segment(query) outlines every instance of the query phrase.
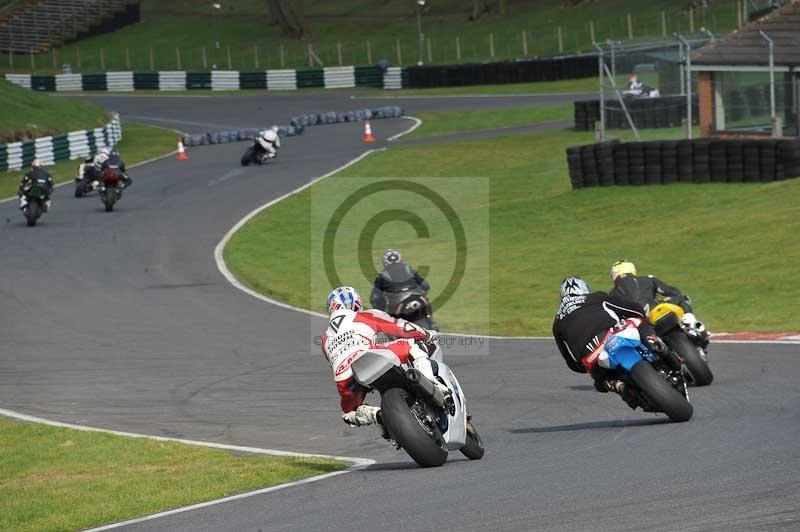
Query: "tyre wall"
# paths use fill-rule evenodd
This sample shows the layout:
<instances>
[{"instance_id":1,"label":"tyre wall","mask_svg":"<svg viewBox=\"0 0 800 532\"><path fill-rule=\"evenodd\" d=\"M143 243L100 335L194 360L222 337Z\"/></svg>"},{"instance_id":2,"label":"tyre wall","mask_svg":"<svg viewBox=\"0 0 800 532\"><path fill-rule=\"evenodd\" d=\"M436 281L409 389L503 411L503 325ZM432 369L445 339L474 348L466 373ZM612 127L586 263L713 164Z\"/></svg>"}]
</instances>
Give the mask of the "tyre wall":
<instances>
[{"instance_id":1,"label":"tyre wall","mask_svg":"<svg viewBox=\"0 0 800 532\"><path fill-rule=\"evenodd\" d=\"M677 183L759 183L800 177L800 140L768 139L698 139L693 140L632 142L628 143L613 141L567 148L566 153L570 179L573 189L597 186L670 184Z\"/></svg>"}]
</instances>

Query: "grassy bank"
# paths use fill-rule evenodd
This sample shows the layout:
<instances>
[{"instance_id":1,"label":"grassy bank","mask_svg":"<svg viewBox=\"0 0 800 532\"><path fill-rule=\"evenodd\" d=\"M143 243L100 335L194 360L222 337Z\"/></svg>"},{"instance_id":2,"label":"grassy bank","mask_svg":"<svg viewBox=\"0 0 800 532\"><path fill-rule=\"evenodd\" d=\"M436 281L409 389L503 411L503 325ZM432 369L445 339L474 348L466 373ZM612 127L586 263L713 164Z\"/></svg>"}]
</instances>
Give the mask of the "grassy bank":
<instances>
[{"instance_id":1,"label":"grassy bank","mask_svg":"<svg viewBox=\"0 0 800 532\"><path fill-rule=\"evenodd\" d=\"M110 121L110 115L101 108L84 101L71 101L53 97L43 93L34 92L0 79L0 144L101 126Z\"/></svg>"},{"instance_id":2,"label":"grassy bank","mask_svg":"<svg viewBox=\"0 0 800 532\"><path fill-rule=\"evenodd\" d=\"M469 111L417 113L413 115L422 120L422 125L411 133L407 137L417 137L437 135L468 131L474 131L555 121L568 120L573 117L573 105L559 105L557 106L543 106Z\"/></svg>"},{"instance_id":3,"label":"grassy bank","mask_svg":"<svg viewBox=\"0 0 800 532\"><path fill-rule=\"evenodd\" d=\"M123 122L123 139L118 147L127 166L159 156L174 150L176 134L172 131L158 127L135 123ZM29 169L20 171L0 172L0 199L6 198L16 194L20 179ZM77 168L81 161L77 160L63 161L47 168L57 183L70 181L74 178ZM53 197L55 204L67 195L65 191L56 190Z\"/></svg>"},{"instance_id":4,"label":"grassy bank","mask_svg":"<svg viewBox=\"0 0 800 532\"><path fill-rule=\"evenodd\" d=\"M362 0L329 1L306 0L304 6L309 34L302 40L286 38L269 20L265 2L258 0L223 2L219 11L210 4L177 0L145 0L142 5L143 21L113 33L84 40L38 56L15 56L12 67L8 55L0 55L0 67L11 70L44 72L53 70L55 65L70 63L75 71L92 72L107 70L209 70L213 64L222 69L257 70L264 68L300 68L309 66L307 51L310 44L325 67L338 65L340 52L342 64L372 64L385 57L395 64L415 65L418 57L418 40L414 3L403 0L374 1ZM666 21L666 35L689 32L688 1L658 0L643 2L632 0L606 0L602 2L581 2L573 7L560 0L543 0L535 2L505 2L505 14L500 14L498 1L483 2L491 10L470 21L471 3L457 0L431 2L423 17L423 29L430 42L430 59L426 45L425 63L449 64L458 62L456 38L462 62L511 59L525 56L522 32L527 32L527 55L532 56L592 50L590 22L594 27L596 41L625 40L629 37L627 15L631 17L633 37L662 37L662 10ZM697 8L694 15L695 28L706 27L718 35L734 29L736 22L736 1L722 0L705 9Z\"/></svg>"},{"instance_id":5,"label":"grassy bank","mask_svg":"<svg viewBox=\"0 0 800 532\"><path fill-rule=\"evenodd\" d=\"M195 446L23 423L0 418L0 523L0 529L19 532L79 530L300 479L341 469L346 464L322 459L235 455L225 451Z\"/></svg>"},{"instance_id":6,"label":"grassy bank","mask_svg":"<svg viewBox=\"0 0 800 532\"><path fill-rule=\"evenodd\" d=\"M460 210L489 209L489 272L491 313L488 330L470 328L469 312L456 308L441 308L438 316L444 330L520 335L547 334L558 299L558 285L566 275L583 274L595 289L609 289L608 269L613 261L624 257L636 261L641 272L654 274L677 285L694 298L699 315L715 330L783 331L797 329L792 302L800 295L800 289L793 280L800 251L794 240L800 217L800 180L761 184L723 184L596 188L571 191L567 175L565 147L594 141L591 134L562 131L432 145L395 148L368 156L365 160L260 214L235 235L225 251L226 262L239 279L256 290L298 306L317 309L326 294L311 281L313 253L307 235L324 228L311 227L312 198L348 186L347 176L428 176L433 180L467 176L485 176L490 182L490 198L464 196ZM417 238L407 230L402 249L413 263L431 265L433 294L442 289L442 271L449 272L452 266L430 250L430 241ZM342 270L342 278L368 294L369 282L353 263L351 270ZM377 258L381 249L397 242L377 241L365 252ZM679 131L645 133L651 137L679 137ZM352 227L349 240L358 241L359 227Z\"/></svg>"}]
</instances>

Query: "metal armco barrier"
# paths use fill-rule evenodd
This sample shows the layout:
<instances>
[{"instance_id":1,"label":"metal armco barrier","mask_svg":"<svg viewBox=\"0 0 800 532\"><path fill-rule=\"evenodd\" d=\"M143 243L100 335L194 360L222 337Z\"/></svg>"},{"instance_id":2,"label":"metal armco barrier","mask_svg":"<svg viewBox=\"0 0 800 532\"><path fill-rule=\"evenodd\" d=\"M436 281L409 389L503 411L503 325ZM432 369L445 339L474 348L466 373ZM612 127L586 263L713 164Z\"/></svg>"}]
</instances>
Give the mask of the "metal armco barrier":
<instances>
[{"instance_id":1,"label":"metal armco barrier","mask_svg":"<svg viewBox=\"0 0 800 532\"><path fill-rule=\"evenodd\" d=\"M62 135L43 137L34 140L0 145L0 171L17 170L28 167L35 158L41 159L46 166L59 161L88 157L102 148L113 148L122 138L122 131L119 115L115 114L112 120L105 127L71 132Z\"/></svg>"},{"instance_id":2,"label":"metal armco barrier","mask_svg":"<svg viewBox=\"0 0 800 532\"><path fill-rule=\"evenodd\" d=\"M639 142L623 143L612 141L568 148L566 152L570 178L573 189L597 186L666 184L679 183L748 183L768 182L800 177L800 140L767 139L763 140L711 139Z\"/></svg>"}]
</instances>

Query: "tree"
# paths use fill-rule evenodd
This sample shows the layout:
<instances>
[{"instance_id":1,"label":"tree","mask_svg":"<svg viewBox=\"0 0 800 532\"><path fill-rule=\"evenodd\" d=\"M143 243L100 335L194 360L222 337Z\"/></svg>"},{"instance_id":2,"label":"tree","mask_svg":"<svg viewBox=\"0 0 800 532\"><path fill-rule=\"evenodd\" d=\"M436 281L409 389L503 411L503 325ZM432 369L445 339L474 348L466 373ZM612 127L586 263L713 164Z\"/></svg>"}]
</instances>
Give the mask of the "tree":
<instances>
[{"instance_id":1,"label":"tree","mask_svg":"<svg viewBox=\"0 0 800 532\"><path fill-rule=\"evenodd\" d=\"M288 36L294 38L301 39L307 35L309 31L305 18L304 5L303 0L267 0L271 23L278 25L283 33Z\"/></svg>"}]
</instances>

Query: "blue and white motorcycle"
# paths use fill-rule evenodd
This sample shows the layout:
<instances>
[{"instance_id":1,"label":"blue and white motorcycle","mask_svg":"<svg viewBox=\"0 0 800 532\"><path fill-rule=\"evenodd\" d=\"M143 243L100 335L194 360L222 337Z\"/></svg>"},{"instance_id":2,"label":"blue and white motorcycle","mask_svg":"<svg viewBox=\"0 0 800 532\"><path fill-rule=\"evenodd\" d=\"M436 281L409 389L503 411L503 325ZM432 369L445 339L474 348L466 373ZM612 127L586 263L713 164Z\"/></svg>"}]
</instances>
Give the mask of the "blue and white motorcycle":
<instances>
[{"instance_id":1,"label":"blue and white motorcycle","mask_svg":"<svg viewBox=\"0 0 800 532\"><path fill-rule=\"evenodd\" d=\"M692 417L693 408L689 401L686 380L682 371L681 359L665 345L662 353L655 354L641 341L638 328L642 320L628 319L610 331L598 347L583 359L584 366L590 371L595 364L611 371L612 376L624 382L623 399L633 408L640 407L647 412L664 412L673 422L687 422Z\"/></svg>"},{"instance_id":2,"label":"blue and white motorcycle","mask_svg":"<svg viewBox=\"0 0 800 532\"><path fill-rule=\"evenodd\" d=\"M452 392L446 396L440 388L409 363L402 363L388 350L366 351L353 362L351 367L355 378L360 384L372 390L377 390L381 396L381 421L384 431L384 437L395 442L396 446L403 449L422 467L434 467L442 465L446 461L449 451L459 451L471 460L483 458L484 452L483 443L467 411L463 392L453 372L442 360L441 348L437 345L420 343L419 346L429 353L436 378Z\"/></svg>"}]
</instances>

